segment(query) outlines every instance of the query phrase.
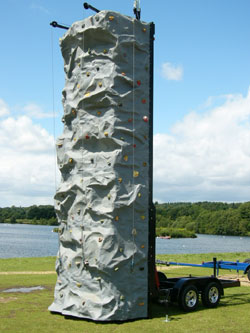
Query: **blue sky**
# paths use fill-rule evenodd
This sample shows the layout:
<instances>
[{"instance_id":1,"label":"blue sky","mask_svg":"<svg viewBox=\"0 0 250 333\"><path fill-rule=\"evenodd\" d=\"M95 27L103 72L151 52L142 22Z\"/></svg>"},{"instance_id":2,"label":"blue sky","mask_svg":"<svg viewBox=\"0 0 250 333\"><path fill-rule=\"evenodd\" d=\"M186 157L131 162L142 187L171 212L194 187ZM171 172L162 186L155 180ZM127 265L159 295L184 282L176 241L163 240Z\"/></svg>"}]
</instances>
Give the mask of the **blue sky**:
<instances>
[{"instance_id":1,"label":"blue sky","mask_svg":"<svg viewBox=\"0 0 250 333\"><path fill-rule=\"evenodd\" d=\"M156 26L155 47L154 125L155 141L155 177L154 198L160 201L246 201L250 199L250 111L249 107L250 65L250 2L246 0L171 0L161 0L155 1L141 0L142 20L154 22ZM1 44L0 63L1 69L0 92L0 145L3 162L0 168L0 206L52 203L56 184L55 176L54 135L58 136L62 131L61 117L63 112L61 102L61 93L64 83L63 61L60 52L58 40L63 34L64 30L51 28L49 24L53 20L69 25L94 13L83 9L83 1L27 0L7 0L0 3L1 33ZM91 0L91 4L99 9L111 9L132 16L133 0ZM54 104L52 84L52 61L54 76Z\"/></svg>"}]
</instances>

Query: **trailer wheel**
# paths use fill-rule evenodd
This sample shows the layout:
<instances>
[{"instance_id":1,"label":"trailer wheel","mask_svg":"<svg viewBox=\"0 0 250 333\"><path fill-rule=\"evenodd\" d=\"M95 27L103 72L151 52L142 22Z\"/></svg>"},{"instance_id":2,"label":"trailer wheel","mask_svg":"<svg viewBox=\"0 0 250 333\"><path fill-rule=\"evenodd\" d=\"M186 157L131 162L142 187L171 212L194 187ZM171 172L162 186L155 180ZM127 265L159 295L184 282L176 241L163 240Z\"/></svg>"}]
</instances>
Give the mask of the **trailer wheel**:
<instances>
[{"instance_id":1,"label":"trailer wheel","mask_svg":"<svg viewBox=\"0 0 250 333\"><path fill-rule=\"evenodd\" d=\"M212 282L207 285L202 293L202 302L204 306L211 308L215 308L218 304L220 300L221 296L221 289L220 285L216 282Z\"/></svg>"},{"instance_id":2,"label":"trailer wheel","mask_svg":"<svg viewBox=\"0 0 250 333\"><path fill-rule=\"evenodd\" d=\"M245 263L250 263L250 257L249 259L245 259L244 262Z\"/></svg>"},{"instance_id":3,"label":"trailer wheel","mask_svg":"<svg viewBox=\"0 0 250 333\"><path fill-rule=\"evenodd\" d=\"M250 282L250 269L249 267L247 273L248 279Z\"/></svg>"},{"instance_id":4,"label":"trailer wheel","mask_svg":"<svg viewBox=\"0 0 250 333\"><path fill-rule=\"evenodd\" d=\"M182 290L181 290L178 301L180 307L186 312L194 311L197 308L199 300L199 296L198 289L193 285L188 285Z\"/></svg>"}]
</instances>

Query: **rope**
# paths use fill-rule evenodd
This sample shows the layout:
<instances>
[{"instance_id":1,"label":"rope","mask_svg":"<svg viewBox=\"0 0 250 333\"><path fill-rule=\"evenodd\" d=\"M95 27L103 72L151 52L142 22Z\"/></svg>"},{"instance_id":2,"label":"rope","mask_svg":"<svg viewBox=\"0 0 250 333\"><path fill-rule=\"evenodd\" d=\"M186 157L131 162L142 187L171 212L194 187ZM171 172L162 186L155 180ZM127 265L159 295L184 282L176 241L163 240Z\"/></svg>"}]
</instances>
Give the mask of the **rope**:
<instances>
[{"instance_id":1,"label":"rope","mask_svg":"<svg viewBox=\"0 0 250 333\"><path fill-rule=\"evenodd\" d=\"M55 113L55 95L54 90L55 92L54 85L54 39L53 28L51 28L51 75L52 95L52 102L53 122L53 128L54 148L54 178L55 194L57 190L57 165L56 146L56 132ZM60 234L58 231L58 240L59 256L59 260L61 260L60 249Z\"/></svg>"},{"instance_id":2,"label":"rope","mask_svg":"<svg viewBox=\"0 0 250 333\"><path fill-rule=\"evenodd\" d=\"M135 142L135 135L134 137L135 131L135 41L135 19L133 19L133 39L134 37L133 46L133 53L132 57L133 59L132 64L133 68L132 68L133 88L133 99L132 97L133 103L133 117L132 115L133 123L132 121L133 127L132 125L133 131L133 144L132 148L133 153L132 157L133 163L133 175L132 173L133 181L133 189L135 186L135 179L134 175L135 169L135 150L134 146ZM134 265L134 254L136 249L135 240L135 201L133 201L133 218L132 231L132 235L134 250L132 258L131 266L131 270L133 271Z\"/></svg>"}]
</instances>

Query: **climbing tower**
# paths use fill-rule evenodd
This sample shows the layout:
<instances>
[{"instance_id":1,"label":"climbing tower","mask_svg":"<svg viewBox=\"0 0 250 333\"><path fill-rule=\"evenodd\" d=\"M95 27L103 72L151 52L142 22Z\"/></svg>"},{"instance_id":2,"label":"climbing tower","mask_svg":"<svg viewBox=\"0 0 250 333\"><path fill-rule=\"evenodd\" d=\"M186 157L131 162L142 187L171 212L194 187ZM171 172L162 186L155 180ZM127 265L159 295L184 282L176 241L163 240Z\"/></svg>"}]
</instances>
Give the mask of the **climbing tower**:
<instances>
[{"instance_id":1,"label":"climbing tower","mask_svg":"<svg viewBox=\"0 0 250 333\"><path fill-rule=\"evenodd\" d=\"M60 244L56 263L57 279L53 304L49 307L50 311L81 318L104 321L144 318L149 317L149 301L153 293L154 277L154 214L152 202L152 128L153 94L153 45L154 25L131 18L112 11L101 11L96 14L72 25L61 40L61 49L64 60L65 78L65 87L63 91L64 123L64 131L57 141L57 154L61 177L61 182L55 196L55 208L60 225L59 230Z\"/></svg>"}]
</instances>

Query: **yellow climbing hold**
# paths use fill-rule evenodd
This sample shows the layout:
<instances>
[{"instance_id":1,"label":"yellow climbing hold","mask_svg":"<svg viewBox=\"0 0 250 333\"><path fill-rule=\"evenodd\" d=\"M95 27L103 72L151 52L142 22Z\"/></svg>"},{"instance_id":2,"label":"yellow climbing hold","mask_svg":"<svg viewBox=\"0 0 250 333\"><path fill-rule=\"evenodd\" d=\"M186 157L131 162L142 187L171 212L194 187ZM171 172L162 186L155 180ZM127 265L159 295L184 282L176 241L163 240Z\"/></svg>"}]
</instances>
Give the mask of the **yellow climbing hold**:
<instances>
[{"instance_id":1,"label":"yellow climbing hold","mask_svg":"<svg viewBox=\"0 0 250 333\"><path fill-rule=\"evenodd\" d=\"M145 220L145 216L143 214L141 217L142 220Z\"/></svg>"},{"instance_id":2,"label":"yellow climbing hold","mask_svg":"<svg viewBox=\"0 0 250 333\"><path fill-rule=\"evenodd\" d=\"M80 283L75 284L78 286L76 287L80 287L78 288L82 287L82 284Z\"/></svg>"},{"instance_id":3,"label":"yellow climbing hold","mask_svg":"<svg viewBox=\"0 0 250 333\"><path fill-rule=\"evenodd\" d=\"M88 78L90 76L90 72L87 72L86 75Z\"/></svg>"},{"instance_id":4,"label":"yellow climbing hold","mask_svg":"<svg viewBox=\"0 0 250 333\"><path fill-rule=\"evenodd\" d=\"M136 178L139 176L139 172L135 170L133 172L133 177Z\"/></svg>"},{"instance_id":5,"label":"yellow climbing hold","mask_svg":"<svg viewBox=\"0 0 250 333\"><path fill-rule=\"evenodd\" d=\"M126 161L127 163L128 159L128 156L126 154L123 158L125 162Z\"/></svg>"},{"instance_id":6,"label":"yellow climbing hold","mask_svg":"<svg viewBox=\"0 0 250 333\"><path fill-rule=\"evenodd\" d=\"M144 302L142 302L137 305L141 306L144 306Z\"/></svg>"},{"instance_id":7,"label":"yellow climbing hold","mask_svg":"<svg viewBox=\"0 0 250 333\"><path fill-rule=\"evenodd\" d=\"M119 216L116 216L115 219L115 221L119 221Z\"/></svg>"},{"instance_id":8,"label":"yellow climbing hold","mask_svg":"<svg viewBox=\"0 0 250 333\"><path fill-rule=\"evenodd\" d=\"M144 249L145 247L145 245L141 245L141 248Z\"/></svg>"},{"instance_id":9,"label":"yellow climbing hold","mask_svg":"<svg viewBox=\"0 0 250 333\"><path fill-rule=\"evenodd\" d=\"M90 92L86 92L84 96L87 97L91 96L90 95Z\"/></svg>"},{"instance_id":10,"label":"yellow climbing hold","mask_svg":"<svg viewBox=\"0 0 250 333\"><path fill-rule=\"evenodd\" d=\"M114 20L114 16L109 16L109 21L113 21Z\"/></svg>"},{"instance_id":11,"label":"yellow climbing hold","mask_svg":"<svg viewBox=\"0 0 250 333\"><path fill-rule=\"evenodd\" d=\"M141 197L141 193L138 193L138 197L140 198Z\"/></svg>"},{"instance_id":12,"label":"yellow climbing hold","mask_svg":"<svg viewBox=\"0 0 250 333\"><path fill-rule=\"evenodd\" d=\"M69 163L73 163L73 159L71 158L69 158Z\"/></svg>"},{"instance_id":13,"label":"yellow climbing hold","mask_svg":"<svg viewBox=\"0 0 250 333\"><path fill-rule=\"evenodd\" d=\"M99 82L98 85L100 87L102 87L102 82Z\"/></svg>"},{"instance_id":14,"label":"yellow climbing hold","mask_svg":"<svg viewBox=\"0 0 250 333\"><path fill-rule=\"evenodd\" d=\"M122 183L122 178L118 178L118 182L121 183Z\"/></svg>"},{"instance_id":15,"label":"yellow climbing hold","mask_svg":"<svg viewBox=\"0 0 250 333\"><path fill-rule=\"evenodd\" d=\"M107 54L108 50L107 52L107 49L104 49L103 52L105 54Z\"/></svg>"},{"instance_id":16,"label":"yellow climbing hold","mask_svg":"<svg viewBox=\"0 0 250 333\"><path fill-rule=\"evenodd\" d=\"M77 88L79 89L80 88L80 84L77 84Z\"/></svg>"},{"instance_id":17,"label":"yellow climbing hold","mask_svg":"<svg viewBox=\"0 0 250 333\"><path fill-rule=\"evenodd\" d=\"M108 132L104 132L105 137L108 137Z\"/></svg>"}]
</instances>

